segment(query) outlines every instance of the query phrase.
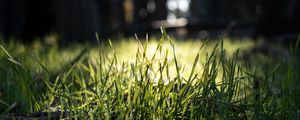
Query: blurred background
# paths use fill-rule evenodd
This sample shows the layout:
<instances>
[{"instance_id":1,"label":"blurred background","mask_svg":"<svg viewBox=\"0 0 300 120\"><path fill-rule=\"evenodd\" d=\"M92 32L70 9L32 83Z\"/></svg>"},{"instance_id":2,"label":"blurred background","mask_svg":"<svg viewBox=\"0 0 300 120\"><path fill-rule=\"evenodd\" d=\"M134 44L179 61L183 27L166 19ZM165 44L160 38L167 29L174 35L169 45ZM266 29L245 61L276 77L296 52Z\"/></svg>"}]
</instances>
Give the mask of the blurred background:
<instances>
[{"instance_id":1,"label":"blurred background","mask_svg":"<svg viewBox=\"0 0 300 120\"><path fill-rule=\"evenodd\" d=\"M294 40L300 30L300 1L298 0L71 0L0 0L0 35L5 39L12 37L26 41L30 41L35 38L40 37L44 37L50 35L59 36L59 39L66 41L85 41L89 40L93 41L97 31L102 39L118 37L130 37L136 34L143 37L147 33L153 36L160 33L160 27L165 27L170 34L178 38L211 38L220 36L237 37L249 37L254 38L262 37L271 40L277 39Z\"/></svg>"}]
</instances>

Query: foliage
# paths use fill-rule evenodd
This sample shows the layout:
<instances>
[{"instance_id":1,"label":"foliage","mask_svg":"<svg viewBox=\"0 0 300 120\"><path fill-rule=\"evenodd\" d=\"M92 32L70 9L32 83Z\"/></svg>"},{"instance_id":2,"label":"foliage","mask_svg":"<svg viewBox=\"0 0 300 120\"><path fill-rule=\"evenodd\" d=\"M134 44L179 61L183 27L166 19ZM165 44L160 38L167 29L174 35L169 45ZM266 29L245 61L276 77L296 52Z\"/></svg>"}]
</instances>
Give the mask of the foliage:
<instances>
[{"instance_id":1,"label":"foliage","mask_svg":"<svg viewBox=\"0 0 300 120\"><path fill-rule=\"evenodd\" d=\"M175 44L179 42L172 41L163 31L162 36L153 50L149 41L141 41L137 38L138 45L134 57L127 61L118 58L118 49L109 41L109 48L100 43L98 47L85 50L81 46L63 50L59 50L56 45L37 49L29 49L21 43L6 43L2 42L0 56L0 113L3 119L16 118L23 116L32 117L33 112L47 112L50 119L53 112L62 113L59 117L64 118L92 119L299 119L300 102L299 75L299 65L296 48L292 50L292 57L288 60L284 59L275 64L271 61L267 65L255 64L248 68L242 61L238 50L229 57L222 40L216 42L211 51L205 53L205 47L210 43L205 42L198 46L196 54L190 54L188 50L183 53L195 58L186 60L192 65L186 68L180 61L185 58L178 57Z\"/></svg>"}]
</instances>

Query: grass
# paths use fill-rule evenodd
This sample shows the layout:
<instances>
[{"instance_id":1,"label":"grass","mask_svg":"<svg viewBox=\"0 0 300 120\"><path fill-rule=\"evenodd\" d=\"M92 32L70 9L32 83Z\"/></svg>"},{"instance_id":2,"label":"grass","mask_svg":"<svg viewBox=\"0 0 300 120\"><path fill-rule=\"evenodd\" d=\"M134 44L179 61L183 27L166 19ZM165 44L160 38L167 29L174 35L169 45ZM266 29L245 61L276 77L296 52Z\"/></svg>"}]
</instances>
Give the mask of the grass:
<instances>
[{"instance_id":1,"label":"grass","mask_svg":"<svg viewBox=\"0 0 300 120\"><path fill-rule=\"evenodd\" d=\"M232 43L227 40L220 40L215 42L205 41L174 41L163 31L160 40L150 40L142 41L137 38L133 40L122 40L117 43L101 43L97 46L85 45L76 45L63 48L59 48L55 45L44 45L35 41L31 46L16 42L1 42L0 62L0 109L1 119L17 119L50 118L91 119L300 119L300 106L299 71L298 44L290 49L291 55L288 59L274 59L270 56L258 57L261 55L255 55L243 60L242 52L256 44L246 41L240 41Z\"/></svg>"}]
</instances>

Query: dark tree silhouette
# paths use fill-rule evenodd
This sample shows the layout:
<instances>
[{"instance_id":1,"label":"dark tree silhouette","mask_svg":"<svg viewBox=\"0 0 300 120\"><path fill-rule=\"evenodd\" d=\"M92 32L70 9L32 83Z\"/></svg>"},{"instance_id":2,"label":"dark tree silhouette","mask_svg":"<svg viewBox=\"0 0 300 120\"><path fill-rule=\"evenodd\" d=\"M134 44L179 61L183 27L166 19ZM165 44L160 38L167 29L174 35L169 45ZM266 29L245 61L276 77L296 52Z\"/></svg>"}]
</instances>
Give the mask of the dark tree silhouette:
<instances>
[{"instance_id":1,"label":"dark tree silhouette","mask_svg":"<svg viewBox=\"0 0 300 120\"><path fill-rule=\"evenodd\" d=\"M116 0L112 1L108 0L84 0L86 1L78 0L69 1L67 0L0 0L0 33L6 38L11 36L22 39L26 40L30 40L36 37L42 37L47 34L51 32L56 32L61 35L63 39L68 40L79 40L94 39L94 33L97 32L102 33L111 32L109 28L113 28L115 24L118 24L116 29L123 25L121 25L122 18L120 13L122 13L121 0ZM117 16L114 19L113 15Z\"/></svg>"},{"instance_id":2,"label":"dark tree silhouette","mask_svg":"<svg viewBox=\"0 0 300 120\"><path fill-rule=\"evenodd\" d=\"M53 6L51 1L47 0L28 0L27 3L25 10L26 11L25 15L24 25L21 27L24 27L22 31L22 38L27 39L25 40L31 39L35 37L39 37L44 35L51 31L53 24L53 13L51 10L51 9ZM17 23L19 22L15 22L12 24Z\"/></svg>"},{"instance_id":3,"label":"dark tree silhouette","mask_svg":"<svg viewBox=\"0 0 300 120\"><path fill-rule=\"evenodd\" d=\"M140 35L144 35L149 29L149 19L147 19L148 13L146 7L147 9L147 1L149 0L133 0L134 6L134 14L132 28L133 31L132 32L137 34Z\"/></svg>"},{"instance_id":4,"label":"dark tree silhouette","mask_svg":"<svg viewBox=\"0 0 300 120\"><path fill-rule=\"evenodd\" d=\"M36 37L42 37L52 32L58 33L63 40L75 41L91 39L95 39L94 33L97 32L103 37L109 37L124 33L127 35L136 33L142 37L147 33L151 32L155 29L152 25L153 22L159 20L165 20L168 13L166 6L167 0L79 0L75 0L71 1L67 0L0 0L0 35L7 39L12 36L26 40L30 40ZM300 31L300 16L298 12L300 11L300 0L262 0L258 7L258 0L190 0L190 11L183 17L187 17L188 22L187 26L179 26L182 27L187 27L189 31L197 33L201 30L205 29L209 29L213 31L226 29L231 23L246 24L252 25L251 27L256 29L256 36L266 36L264 37L282 35L293 33L294 34ZM252 24L257 24L256 28ZM259 16L256 15L258 11ZM154 23L160 23L160 21ZM125 2L127 6L125 7Z\"/></svg>"},{"instance_id":5,"label":"dark tree silhouette","mask_svg":"<svg viewBox=\"0 0 300 120\"><path fill-rule=\"evenodd\" d=\"M297 35L300 30L300 17L299 13L300 9L300 1L298 0L262 0L261 5L261 9L258 23L256 33L259 36L267 37L282 36L286 36L287 34L287 37L292 36L290 37Z\"/></svg>"},{"instance_id":6,"label":"dark tree silhouette","mask_svg":"<svg viewBox=\"0 0 300 120\"><path fill-rule=\"evenodd\" d=\"M28 0L0 0L0 34L1 34L6 38L10 37L11 36L20 37L24 36L22 35L24 28L27 11L27 8Z\"/></svg>"},{"instance_id":7,"label":"dark tree silhouette","mask_svg":"<svg viewBox=\"0 0 300 120\"><path fill-rule=\"evenodd\" d=\"M54 30L58 32L61 35L65 37L65 39L70 40L78 40L93 39L94 37L94 33L97 32L101 31L100 24L102 19L99 17L101 17L98 12L99 7L96 1L97 0L84 0L86 1L78 0L74 0L71 2L67 0L56 0L54 4L55 7L53 13L54 11L54 16L55 20L54 21L55 25L54 26Z\"/></svg>"}]
</instances>

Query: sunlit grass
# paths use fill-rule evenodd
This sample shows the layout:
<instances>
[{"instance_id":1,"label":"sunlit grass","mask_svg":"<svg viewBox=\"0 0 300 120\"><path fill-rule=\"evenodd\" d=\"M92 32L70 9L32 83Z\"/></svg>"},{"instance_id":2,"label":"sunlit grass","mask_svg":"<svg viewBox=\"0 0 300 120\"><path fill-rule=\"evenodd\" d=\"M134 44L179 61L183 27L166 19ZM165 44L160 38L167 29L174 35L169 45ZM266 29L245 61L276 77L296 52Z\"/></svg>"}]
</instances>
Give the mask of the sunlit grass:
<instances>
[{"instance_id":1,"label":"sunlit grass","mask_svg":"<svg viewBox=\"0 0 300 120\"><path fill-rule=\"evenodd\" d=\"M18 42L1 42L0 57L0 80L0 119L19 119L26 118L30 119L43 117L56 119L60 118L95 119L213 119L299 119L299 75L299 64L296 50L291 50L290 61L280 61L276 63L255 55L251 57L254 62L241 59L241 53L254 47L257 43L247 40L231 40L224 38L217 40L197 40L177 41L169 37L163 32L161 39L140 40L135 38L101 43L97 45L79 44L61 48L55 44L45 44L37 41L28 46ZM32 116L38 111L47 113L46 115ZM255 62L255 60L267 60L264 62Z\"/></svg>"},{"instance_id":2,"label":"sunlit grass","mask_svg":"<svg viewBox=\"0 0 300 120\"><path fill-rule=\"evenodd\" d=\"M218 40L190 40L182 41L184 40L177 41L173 38L169 38L173 40L176 47L175 53L182 68L182 73L187 73L183 75L186 77L188 76L187 71L190 71L193 66L193 61L198 53L198 51L200 56L199 59L202 64L198 64L197 68L198 68L196 72L200 72L202 66L205 61L207 55L212 52L214 47ZM173 56L169 53L173 52L170 44L165 41L161 44L164 46L161 53L155 52L159 43L160 39L151 39L147 41L143 40L139 43L136 39L132 38L133 39L128 39L120 41L113 42L115 49L115 53L118 57L118 58L124 62L134 62L139 44L147 44L146 56L149 60L155 53L158 61L163 60L166 55L165 53L168 51L167 59L169 62L173 60ZM233 57L233 55L238 49L242 51L251 49L256 44L254 41L243 39L245 40L234 40L224 39L223 45L226 50L226 57ZM98 51L94 48L91 53L91 56L94 58L91 60L97 60ZM112 57L114 53L109 51L108 57ZM175 69L171 69L173 74L176 74ZM201 45L203 48L200 49Z\"/></svg>"}]
</instances>

